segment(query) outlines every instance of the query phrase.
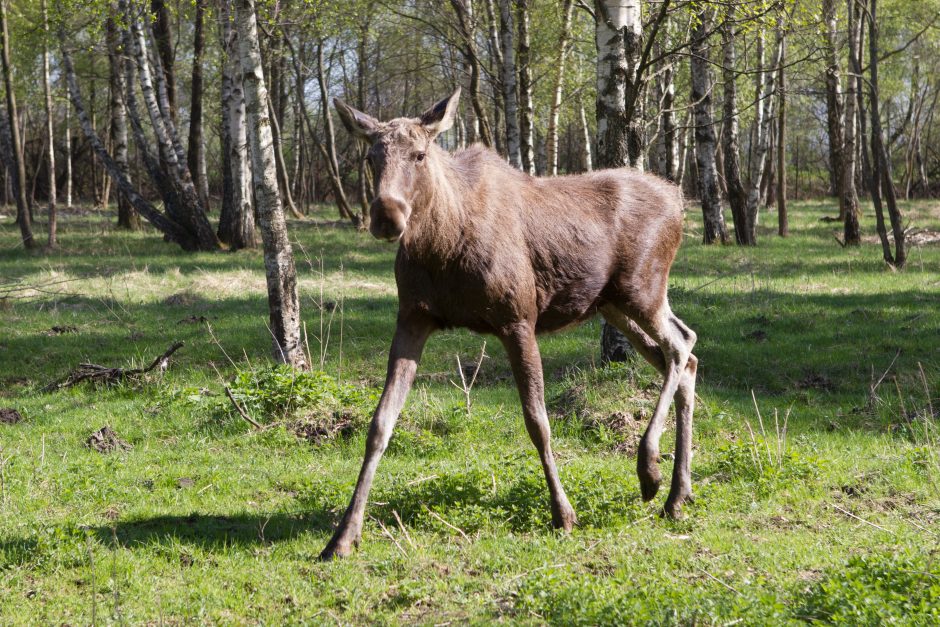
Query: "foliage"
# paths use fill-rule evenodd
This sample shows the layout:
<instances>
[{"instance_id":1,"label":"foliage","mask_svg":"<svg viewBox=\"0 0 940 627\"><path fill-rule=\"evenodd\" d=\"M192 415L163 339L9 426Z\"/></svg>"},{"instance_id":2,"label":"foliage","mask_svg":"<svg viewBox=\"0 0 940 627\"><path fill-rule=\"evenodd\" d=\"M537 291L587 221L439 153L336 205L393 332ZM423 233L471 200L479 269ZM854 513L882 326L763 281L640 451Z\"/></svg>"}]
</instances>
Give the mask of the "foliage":
<instances>
[{"instance_id":1,"label":"foliage","mask_svg":"<svg viewBox=\"0 0 940 627\"><path fill-rule=\"evenodd\" d=\"M822 580L811 587L802 605L796 612L799 618L822 623L863 625L888 624L934 624L940 620L940 561L936 550L928 555L900 551L889 554L872 554L853 557L840 567L832 570Z\"/></svg>"}]
</instances>

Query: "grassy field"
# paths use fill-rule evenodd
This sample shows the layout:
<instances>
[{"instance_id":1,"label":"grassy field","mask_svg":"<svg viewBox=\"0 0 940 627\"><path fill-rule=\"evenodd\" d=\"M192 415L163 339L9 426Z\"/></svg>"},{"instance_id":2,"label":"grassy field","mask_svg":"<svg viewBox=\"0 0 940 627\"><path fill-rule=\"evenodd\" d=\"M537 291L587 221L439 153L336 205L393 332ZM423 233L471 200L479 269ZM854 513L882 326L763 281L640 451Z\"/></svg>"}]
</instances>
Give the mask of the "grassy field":
<instances>
[{"instance_id":1,"label":"grassy field","mask_svg":"<svg viewBox=\"0 0 940 627\"><path fill-rule=\"evenodd\" d=\"M571 535L553 533L542 471L526 434L504 352L492 338L467 408L456 364L474 362L485 339L463 331L443 333L430 340L416 385L376 479L361 546L349 560L324 564L316 560L351 492L363 452L365 427L381 386L396 307L391 247L331 222L332 208L313 220L292 223L309 348L318 373L296 377L271 365L261 253L187 254L147 233L116 232L110 213L72 212L61 217L59 251L29 254L18 248L9 210L0 223L0 407L17 409L23 421L0 425L0 624L234 624L333 623L785 624L803 622L936 624L940 619L940 243L915 244L904 272L886 270L874 239L857 249L841 249L832 237L838 228L817 219L835 208L823 203L794 203L788 240L762 228L759 248L702 247L698 213L693 208L671 282L672 309L697 331L700 363L693 471L696 499L681 522L658 517L665 494L643 504L634 470L636 443L655 402L658 379L646 364L603 366L598 361L599 322L541 340L559 470L581 524ZM177 339L185 342L166 372L112 387L42 390L83 361L112 366L144 366ZM915 229L940 230L940 203L917 203L904 208ZM107 424L131 447L103 453L84 445L90 435ZM254 429L232 410L224 385L265 429ZM672 433L667 430L662 449L672 451ZM873 234L870 212L862 225Z\"/></svg>"}]
</instances>

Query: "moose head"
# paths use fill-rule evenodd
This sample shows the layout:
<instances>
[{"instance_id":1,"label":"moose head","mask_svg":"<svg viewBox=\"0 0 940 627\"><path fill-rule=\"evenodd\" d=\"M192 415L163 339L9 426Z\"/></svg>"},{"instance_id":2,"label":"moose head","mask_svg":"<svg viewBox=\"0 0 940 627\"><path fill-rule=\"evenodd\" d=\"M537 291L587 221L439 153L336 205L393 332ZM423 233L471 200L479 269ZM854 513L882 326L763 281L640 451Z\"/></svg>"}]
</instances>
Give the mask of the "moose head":
<instances>
[{"instance_id":1,"label":"moose head","mask_svg":"<svg viewBox=\"0 0 940 627\"><path fill-rule=\"evenodd\" d=\"M401 238L407 227L418 197L431 188L436 146L433 141L441 133L452 127L460 95L459 87L452 95L438 102L416 118L398 118L382 122L354 108L337 98L334 103L344 125L350 133L370 144L368 156L375 174L375 196L370 208L370 231L376 238L394 242Z\"/></svg>"}]
</instances>

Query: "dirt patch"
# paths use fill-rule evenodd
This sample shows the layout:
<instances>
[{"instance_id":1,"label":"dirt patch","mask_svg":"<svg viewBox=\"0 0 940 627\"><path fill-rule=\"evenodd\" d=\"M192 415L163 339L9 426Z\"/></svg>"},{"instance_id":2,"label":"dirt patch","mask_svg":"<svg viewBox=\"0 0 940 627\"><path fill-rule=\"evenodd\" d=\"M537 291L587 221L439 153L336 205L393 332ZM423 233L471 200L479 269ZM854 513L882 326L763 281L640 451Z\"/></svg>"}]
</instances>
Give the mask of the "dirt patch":
<instances>
[{"instance_id":1,"label":"dirt patch","mask_svg":"<svg viewBox=\"0 0 940 627\"><path fill-rule=\"evenodd\" d=\"M579 418L584 418L587 414L587 399L586 397L587 385L582 383L573 386L565 390L550 400L548 404L550 413L553 417L560 418L565 418L573 415Z\"/></svg>"},{"instance_id":2,"label":"dirt patch","mask_svg":"<svg viewBox=\"0 0 940 627\"><path fill-rule=\"evenodd\" d=\"M758 329L754 331L745 335L745 339L757 342L766 342L768 339L768 334L763 329Z\"/></svg>"},{"instance_id":3,"label":"dirt patch","mask_svg":"<svg viewBox=\"0 0 940 627\"><path fill-rule=\"evenodd\" d=\"M299 420L289 423L287 427L290 432L300 439L304 440L311 444L318 445L339 437L345 437L349 435L355 430L356 422L355 416L349 412L341 412L337 411L328 416L314 414L306 416Z\"/></svg>"},{"instance_id":4,"label":"dirt patch","mask_svg":"<svg viewBox=\"0 0 940 627\"><path fill-rule=\"evenodd\" d=\"M824 375L817 373L809 373L796 383L797 388L802 390L811 389L823 390L828 392L833 390L833 384L831 380Z\"/></svg>"},{"instance_id":5,"label":"dirt patch","mask_svg":"<svg viewBox=\"0 0 940 627\"><path fill-rule=\"evenodd\" d=\"M0 408L0 424L16 424L22 421L23 419L22 415L14 408Z\"/></svg>"},{"instance_id":6,"label":"dirt patch","mask_svg":"<svg viewBox=\"0 0 940 627\"><path fill-rule=\"evenodd\" d=\"M86 446L95 450L101 453L109 453L118 450L131 450L133 446L120 438L114 430L109 426L105 426L100 429L89 436L85 443Z\"/></svg>"},{"instance_id":7,"label":"dirt patch","mask_svg":"<svg viewBox=\"0 0 940 627\"><path fill-rule=\"evenodd\" d=\"M616 442L612 448L616 452L631 457L636 455L644 426L641 414L633 414L622 411L617 411L605 417L591 415L584 418L584 426L586 430L600 431L604 430L611 434Z\"/></svg>"},{"instance_id":8,"label":"dirt patch","mask_svg":"<svg viewBox=\"0 0 940 627\"><path fill-rule=\"evenodd\" d=\"M59 326L54 326L49 329L46 333L46 335L53 336L75 333L79 331L78 327L71 325L63 325Z\"/></svg>"},{"instance_id":9,"label":"dirt patch","mask_svg":"<svg viewBox=\"0 0 940 627\"><path fill-rule=\"evenodd\" d=\"M198 301L197 296L187 291L183 291L169 296L162 301L162 304L168 306L184 306L189 307L193 305Z\"/></svg>"},{"instance_id":10,"label":"dirt patch","mask_svg":"<svg viewBox=\"0 0 940 627\"><path fill-rule=\"evenodd\" d=\"M182 324L202 324L208 321L207 316L198 315L198 316L194 314L180 320L179 323Z\"/></svg>"}]
</instances>

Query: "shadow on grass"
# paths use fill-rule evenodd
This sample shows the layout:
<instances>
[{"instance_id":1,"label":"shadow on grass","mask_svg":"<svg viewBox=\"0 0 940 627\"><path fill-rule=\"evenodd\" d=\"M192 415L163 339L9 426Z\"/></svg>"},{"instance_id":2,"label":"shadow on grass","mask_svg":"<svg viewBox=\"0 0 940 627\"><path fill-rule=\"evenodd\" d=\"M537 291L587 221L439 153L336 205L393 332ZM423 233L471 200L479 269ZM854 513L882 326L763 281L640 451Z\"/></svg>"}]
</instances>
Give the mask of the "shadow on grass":
<instances>
[{"instance_id":1,"label":"shadow on grass","mask_svg":"<svg viewBox=\"0 0 940 627\"><path fill-rule=\"evenodd\" d=\"M112 525L93 528L93 532L101 543L109 545L116 540L123 547L163 545L176 542L196 546L206 550L217 550L223 547L268 544L286 541L311 533L318 534L332 532L334 515L324 510L315 512L301 513L248 514L220 515L197 513L186 515L166 515L116 522Z\"/></svg>"}]
</instances>

